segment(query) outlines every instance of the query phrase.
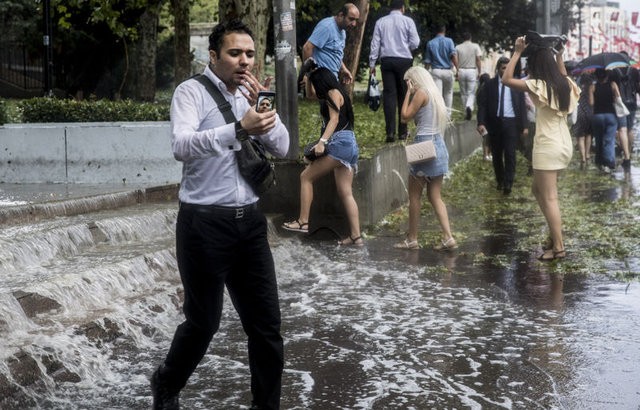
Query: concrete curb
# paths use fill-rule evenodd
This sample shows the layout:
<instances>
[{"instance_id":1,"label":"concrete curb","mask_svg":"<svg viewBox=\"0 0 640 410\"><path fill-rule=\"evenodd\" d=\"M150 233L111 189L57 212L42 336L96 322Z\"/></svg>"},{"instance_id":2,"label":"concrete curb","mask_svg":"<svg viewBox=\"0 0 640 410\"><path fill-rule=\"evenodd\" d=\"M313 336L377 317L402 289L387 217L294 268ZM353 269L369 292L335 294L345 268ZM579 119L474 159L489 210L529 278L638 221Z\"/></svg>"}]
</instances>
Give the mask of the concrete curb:
<instances>
[{"instance_id":1,"label":"concrete curb","mask_svg":"<svg viewBox=\"0 0 640 410\"><path fill-rule=\"evenodd\" d=\"M144 203L177 200L178 184L168 185L117 192L56 201L52 201L0 208L0 226L30 223L50 218L75 215L102 210L112 209Z\"/></svg>"}]
</instances>

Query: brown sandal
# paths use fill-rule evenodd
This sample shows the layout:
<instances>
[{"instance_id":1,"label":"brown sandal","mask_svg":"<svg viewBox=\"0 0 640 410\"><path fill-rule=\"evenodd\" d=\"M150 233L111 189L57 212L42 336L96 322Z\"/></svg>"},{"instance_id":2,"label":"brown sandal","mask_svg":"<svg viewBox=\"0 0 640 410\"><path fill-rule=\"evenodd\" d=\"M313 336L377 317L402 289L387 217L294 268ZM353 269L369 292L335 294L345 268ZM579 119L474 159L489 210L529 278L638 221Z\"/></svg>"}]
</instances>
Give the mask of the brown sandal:
<instances>
[{"instance_id":1,"label":"brown sandal","mask_svg":"<svg viewBox=\"0 0 640 410\"><path fill-rule=\"evenodd\" d=\"M354 238L350 236L348 236L348 237L338 242L338 245L345 246L363 246L364 244L363 240L361 236L358 236Z\"/></svg>"},{"instance_id":2,"label":"brown sandal","mask_svg":"<svg viewBox=\"0 0 640 410\"><path fill-rule=\"evenodd\" d=\"M566 257L566 252L564 249L557 251L550 249L548 250L547 250L538 257L539 260L542 261L546 262L551 261L558 259L562 259Z\"/></svg>"},{"instance_id":3,"label":"brown sandal","mask_svg":"<svg viewBox=\"0 0 640 410\"><path fill-rule=\"evenodd\" d=\"M306 223L302 223L297 219L295 220L290 222L286 222L282 224L282 228L289 231L296 232L307 233L309 232L308 227L308 222Z\"/></svg>"}]
</instances>

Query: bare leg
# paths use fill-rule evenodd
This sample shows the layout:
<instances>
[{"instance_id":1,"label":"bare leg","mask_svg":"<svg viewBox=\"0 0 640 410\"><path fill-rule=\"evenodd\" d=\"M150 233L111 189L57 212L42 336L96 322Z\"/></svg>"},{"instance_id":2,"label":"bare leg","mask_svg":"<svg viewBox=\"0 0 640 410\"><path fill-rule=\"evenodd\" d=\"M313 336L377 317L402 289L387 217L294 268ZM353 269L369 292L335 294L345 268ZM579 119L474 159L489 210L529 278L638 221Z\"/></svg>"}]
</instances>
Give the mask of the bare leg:
<instances>
[{"instance_id":1,"label":"bare leg","mask_svg":"<svg viewBox=\"0 0 640 410\"><path fill-rule=\"evenodd\" d=\"M428 199L432 206L441 228L442 232L442 238L443 242L448 242L452 237L448 215L446 206L441 197L441 191L443 179L443 175L442 176L434 177L428 182L427 189L427 193Z\"/></svg>"},{"instance_id":2,"label":"bare leg","mask_svg":"<svg viewBox=\"0 0 640 410\"><path fill-rule=\"evenodd\" d=\"M342 201L345 209L350 230L350 240L343 244L357 244L362 242L362 240L355 240L361 236L359 220L359 210L352 193L353 171L341 164L336 168L334 170L334 176L338 195Z\"/></svg>"},{"instance_id":3,"label":"bare leg","mask_svg":"<svg viewBox=\"0 0 640 410\"><path fill-rule=\"evenodd\" d=\"M334 159L328 156L324 156L314 161L304 169L300 176L300 211L298 221L303 224L308 223L311 205L313 198L313 183L319 178L325 175L341 164Z\"/></svg>"},{"instance_id":4,"label":"bare leg","mask_svg":"<svg viewBox=\"0 0 640 410\"><path fill-rule=\"evenodd\" d=\"M627 127L623 127L618 130L618 133L620 144L623 150L623 159L628 160L626 159L630 159L630 155L629 142L628 136Z\"/></svg>"},{"instance_id":5,"label":"bare leg","mask_svg":"<svg viewBox=\"0 0 640 410\"><path fill-rule=\"evenodd\" d=\"M545 218L549 227L550 236L553 242L553 247L552 251L557 253L564 250L562 234L562 225L561 216L558 199L557 186L557 171L537 170L533 170L533 182L532 191Z\"/></svg>"},{"instance_id":6,"label":"bare leg","mask_svg":"<svg viewBox=\"0 0 640 410\"><path fill-rule=\"evenodd\" d=\"M592 142L592 136L591 134L587 134L584 138L585 144L585 158L588 163L590 159L590 158Z\"/></svg>"},{"instance_id":7,"label":"bare leg","mask_svg":"<svg viewBox=\"0 0 640 410\"><path fill-rule=\"evenodd\" d=\"M578 148L581 156L581 162L584 163L586 162L586 148L585 141L586 137L584 136L580 136L582 137L577 137Z\"/></svg>"},{"instance_id":8,"label":"bare leg","mask_svg":"<svg viewBox=\"0 0 640 410\"><path fill-rule=\"evenodd\" d=\"M425 184L425 180L421 178L417 178L409 174L409 228L407 238L407 242L412 242L417 240L421 206L421 198L423 189Z\"/></svg>"}]
</instances>

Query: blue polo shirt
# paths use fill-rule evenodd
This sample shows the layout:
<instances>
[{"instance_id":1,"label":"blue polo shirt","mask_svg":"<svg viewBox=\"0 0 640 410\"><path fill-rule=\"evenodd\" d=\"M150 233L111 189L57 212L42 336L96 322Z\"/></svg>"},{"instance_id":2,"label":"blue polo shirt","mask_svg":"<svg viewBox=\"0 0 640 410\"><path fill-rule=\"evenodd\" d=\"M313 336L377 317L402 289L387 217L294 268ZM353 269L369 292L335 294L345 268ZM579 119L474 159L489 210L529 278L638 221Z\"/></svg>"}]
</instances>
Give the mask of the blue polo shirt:
<instances>
[{"instance_id":1,"label":"blue polo shirt","mask_svg":"<svg viewBox=\"0 0 640 410\"><path fill-rule=\"evenodd\" d=\"M325 67L337 75L341 68L346 40L346 34L345 30L340 30L338 27L334 17L326 17L317 24L308 40L314 45L314 48L312 56L319 67Z\"/></svg>"},{"instance_id":2,"label":"blue polo shirt","mask_svg":"<svg viewBox=\"0 0 640 410\"><path fill-rule=\"evenodd\" d=\"M456 55L455 45L452 39L440 34L427 43L425 50L425 56L423 60L424 64L430 64L431 68L440 69L451 69L452 67L451 56Z\"/></svg>"}]
</instances>

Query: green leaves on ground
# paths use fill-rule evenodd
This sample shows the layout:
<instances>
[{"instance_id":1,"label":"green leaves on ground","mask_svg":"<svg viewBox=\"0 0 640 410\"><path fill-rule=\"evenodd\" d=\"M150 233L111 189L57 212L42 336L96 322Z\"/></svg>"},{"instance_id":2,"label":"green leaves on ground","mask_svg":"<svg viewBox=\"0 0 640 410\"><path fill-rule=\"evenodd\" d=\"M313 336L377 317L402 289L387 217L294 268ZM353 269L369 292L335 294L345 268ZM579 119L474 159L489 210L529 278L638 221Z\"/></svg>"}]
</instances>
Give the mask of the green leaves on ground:
<instances>
[{"instance_id":1,"label":"green leaves on ground","mask_svg":"<svg viewBox=\"0 0 640 410\"><path fill-rule=\"evenodd\" d=\"M516 263L541 263L535 259L548 235L547 224L531 192L532 177L527 174L528 163L524 157L519 155L516 179L511 195L505 196L496 187L491 163L483 160L482 153L478 152L454 165L444 184L442 195L448 209L454 235L475 265L489 263L495 267L509 267ZM639 278L638 256L640 252L640 207L629 175L621 180L600 172L593 165L586 170L581 169L575 159L570 167L560 175L558 186L565 244L569 257L547 265L555 273L606 274L622 279ZM436 243L440 234L431 206L425 197L422 204L422 223L426 228L420 231L419 242ZM385 217L385 229L400 233L406 226L407 206ZM483 246L496 241L507 245L498 247L498 253L492 254L483 250Z\"/></svg>"}]
</instances>

